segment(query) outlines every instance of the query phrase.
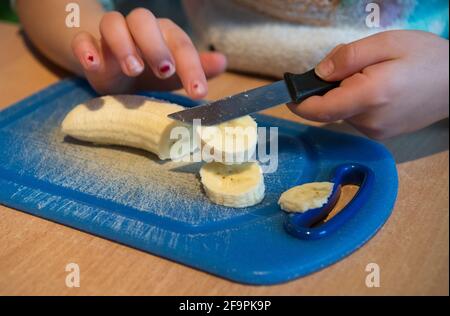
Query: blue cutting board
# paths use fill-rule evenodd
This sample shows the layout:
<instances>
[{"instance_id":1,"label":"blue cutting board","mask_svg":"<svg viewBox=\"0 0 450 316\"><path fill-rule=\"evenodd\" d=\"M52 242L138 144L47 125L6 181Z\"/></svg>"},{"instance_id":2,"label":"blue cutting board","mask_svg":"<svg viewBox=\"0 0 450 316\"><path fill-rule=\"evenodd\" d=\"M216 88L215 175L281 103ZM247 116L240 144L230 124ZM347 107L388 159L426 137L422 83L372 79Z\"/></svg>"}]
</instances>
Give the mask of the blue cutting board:
<instances>
[{"instance_id":1,"label":"blue cutting board","mask_svg":"<svg viewBox=\"0 0 450 316\"><path fill-rule=\"evenodd\" d=\"M390 216L396 198L398 183L395 162L389 153L382 145L363 138L332 132L262 115L254 115L260 126L279 126L279 151L277 172L265 175L267 195L260 205L243 209L234 209L211 204L202 192L197 174L201 164L181 164L158 161L152 154L142 151L112 146L95 146L75 141L61 134L59 126L66 114L77 104L96 96L84 80L72 79L60 82L0 112L0 202L5 205L188 265L234 281L250 284L273 284L288 281L321 269L343 258L360 247L372 237ZM283 227L284 214L276 204L280 194L287 189L301 183L328 180L332 171L338 164L354 162L368 166L375 174L374 184L368 199L364 206L333 234L318 240L300 240L286 233ZM188 106L196 105L195 101L169 93L150 93L149 95Z\"/></svg>"}]
</instances>

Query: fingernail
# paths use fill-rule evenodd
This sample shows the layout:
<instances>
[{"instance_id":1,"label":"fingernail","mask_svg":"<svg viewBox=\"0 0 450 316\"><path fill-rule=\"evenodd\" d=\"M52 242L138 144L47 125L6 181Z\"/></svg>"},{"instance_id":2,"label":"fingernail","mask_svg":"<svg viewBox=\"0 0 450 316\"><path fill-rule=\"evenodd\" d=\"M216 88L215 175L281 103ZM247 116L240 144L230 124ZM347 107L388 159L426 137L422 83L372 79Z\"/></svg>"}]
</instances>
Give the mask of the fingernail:
<instances>
[{"instance_id":1,"label":"fingernail","mask_svg":"<svg viewBox=\"0 0 450 316\"><path fill-rule=\"evenodd\" d=\"M143 71L144 67L142 63L134 56L133 55L129 55L125 60L126 66L128 70L131 75L137 75L141 73Z\"/></svg>"},{"instance_id":2,"label":"fingernail","mask_svg":"<svg viewBox=\"0 0 450 316\"><path fill-rule=\"evenodd\" d=\"M95 70L100 65L100 61L99 57L95 54L91 52L85 52L83 55L81 62L83 67L87 70Z\"/></svg>"},{"instance_id":3,"label":"fingernail","mask_svg":"<svg viewBox=\"0 0 450 316\"><path fill-rule=\"evenodd\" d=\"M158 70L161 77L161 78L165 79L171 77L174 73L174 66L169 62L162 62Z\"/></svg>"},{"instance_id":4,"label":"fingernail","mask_svg":"<svg viewBox=\"0 0 450 316\"><path fill-rule=\"evenodd\" d=\"M327 59L318 64L316 68L316 72L318 76L322 78L326 78L330 76L334 71L335 67L333 62L331 59Z\"/></svg>"},{"instance_id":5,"label":"fingernail","mask_svg":"<svg viewBox=\"0 0 450 316\"><path fill-rule=\"evenodd\" d=\"M206 87L201 83L197 81L196 81L192 83L192 94L199 96L203 96L205 95L207 91L206 92Z\"/></svg>"}]
</instances>

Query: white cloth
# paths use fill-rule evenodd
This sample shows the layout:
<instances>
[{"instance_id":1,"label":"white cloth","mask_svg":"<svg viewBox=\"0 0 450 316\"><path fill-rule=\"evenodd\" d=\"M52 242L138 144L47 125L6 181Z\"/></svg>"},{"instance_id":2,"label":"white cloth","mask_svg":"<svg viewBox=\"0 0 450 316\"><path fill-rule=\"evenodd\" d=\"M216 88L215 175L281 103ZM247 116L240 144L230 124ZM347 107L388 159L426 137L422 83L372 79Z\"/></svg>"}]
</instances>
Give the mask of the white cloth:
<instances>
[{"instance_id":1,"label":"white cloth","mask_svg":"<svg viewBox=\"0 0 450 316\"><path fill-rule=\"evenodd\" d=\"M228 0L197 0L195 5L192 5L193 0L186 0L185 5L188 16L200 43L203 48L213 47L227 56L230 69L247 72L277 77L282 77L284 72L301 73L313 68L330 50L339 44L353 41L371 35L377 31L366 27L354 28L347 26L312 26L290 23L275 19L242 6L239 6Z\"/></svg>"}]
</instances>

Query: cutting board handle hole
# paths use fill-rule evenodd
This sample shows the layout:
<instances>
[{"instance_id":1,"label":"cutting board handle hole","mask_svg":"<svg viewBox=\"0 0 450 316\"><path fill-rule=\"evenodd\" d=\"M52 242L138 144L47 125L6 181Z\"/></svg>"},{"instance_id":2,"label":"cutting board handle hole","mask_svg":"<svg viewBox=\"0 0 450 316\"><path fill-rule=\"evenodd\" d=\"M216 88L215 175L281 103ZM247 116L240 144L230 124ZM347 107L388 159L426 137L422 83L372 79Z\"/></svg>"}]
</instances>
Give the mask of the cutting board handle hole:
<instances>
[{"instance_id":1,"label":"cutting board handle hole","mask_svg":"<svg viewBox=\"0 0 450 316\"><path fill-rule=\"evenodd\" d=\"M360 187L359 185L348 184L341 187L341 192L338 200L332 211L330 212L326 218L312 225L312 227L319 227L324 224L331 219L341 211L346 205L352 201L352 200L356 195Z\"/></svg>"}]
</instances>

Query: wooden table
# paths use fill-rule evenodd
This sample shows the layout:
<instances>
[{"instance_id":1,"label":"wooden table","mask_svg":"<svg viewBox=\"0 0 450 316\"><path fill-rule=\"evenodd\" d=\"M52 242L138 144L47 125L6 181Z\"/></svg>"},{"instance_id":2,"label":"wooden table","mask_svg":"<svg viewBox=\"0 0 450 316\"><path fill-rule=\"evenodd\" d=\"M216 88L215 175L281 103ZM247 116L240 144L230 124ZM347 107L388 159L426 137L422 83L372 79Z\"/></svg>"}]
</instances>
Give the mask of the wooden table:
<instances>
[{"instance_id":1,"label":"wooden table","mask_svg":"<svg viewBox=\"0 0 450 316\"><path fill-rule=\"evenodd\" d=\"M320 295L324 294L343 295L437 294L448 295L449 291L449 134L448 119L419 132L383 142L396 157L400 181L399 195L393 214L381 231L361 249L342 261L317 273L282 285L272 286L246 286L231 282L146 253L5 207L0 205L0 295ZM54 68L34 53L26 44L16 25L0 24L0 109L5 107L59 80L67 74ZM210 98L216 98L264 84L267 80L227 73L210 82ZM81 288L68 288L65 284L65 265L71 262L79 264L81 271ZM381 288L369 288L365 286L366 264L376 262L381 268ZM282 106L266 111L274 116L304 122ZM332 124L325 127L351 133L357 133L345 124Z\"/></svg>"}]
</instances>

